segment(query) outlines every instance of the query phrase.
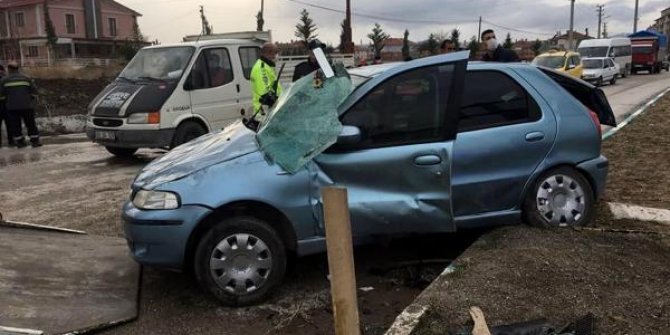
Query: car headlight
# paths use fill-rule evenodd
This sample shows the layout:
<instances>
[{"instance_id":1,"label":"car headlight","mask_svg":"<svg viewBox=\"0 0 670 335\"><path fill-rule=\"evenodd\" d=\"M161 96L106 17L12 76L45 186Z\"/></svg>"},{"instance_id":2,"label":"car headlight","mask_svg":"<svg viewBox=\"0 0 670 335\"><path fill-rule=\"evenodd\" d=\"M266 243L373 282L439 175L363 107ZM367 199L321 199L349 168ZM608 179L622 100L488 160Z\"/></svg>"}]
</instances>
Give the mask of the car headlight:
<instances>
[{"instance_id":1,"label":"car headlight","mask_svg":"<svg viewBox=\"0 0 670 335\"><path fill-rule=\"evenodd\" d=\"M134 206L140 209L163 210L172 209L176 209L180 206L178 197L175 193L162 191L153 191L141 190L136 193L134 198L132 202Z\"/></svg>"},{"instance_id":2,"label":"car headlight","mask_svg":"<svg viewBox=\"0 0 670 335\"><path fill-rule=\"evenodd\" d=\"M134 113L129 115L127 122L129 124L160 124L160 112L152 112L150 113Z\"/></svg>"}]
</instances>

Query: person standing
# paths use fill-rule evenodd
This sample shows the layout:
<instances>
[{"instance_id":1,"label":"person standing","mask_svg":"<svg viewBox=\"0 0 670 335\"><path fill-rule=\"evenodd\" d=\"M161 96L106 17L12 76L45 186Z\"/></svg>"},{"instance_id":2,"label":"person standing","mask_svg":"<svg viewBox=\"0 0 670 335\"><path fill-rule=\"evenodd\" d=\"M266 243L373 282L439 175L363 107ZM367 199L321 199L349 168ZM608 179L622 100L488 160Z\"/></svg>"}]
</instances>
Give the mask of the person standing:
<instances>
[{"instance_id":1,"label":"person standing","mask_svg":"<svg viewBox=\"0 0 670 335\"><path fill-rule=\"evenodd\" d=\"M273 106L282 90L281 86L278 81L277 75L275 72L275 61L279 51L277 46L269 42L262 45L260 58L256 62L252 68L250 76L252 94L253 112L254 116L262 111L262 106Z\"/></svg>"},{"instance_id":2,"label":"person standing","mask_svg":"<svg viewBox=\"0 0 670 335\"><path fill-rule=\"evenodd\" d=\"M0 97L0 148L2 145L2 132L1 130L3 122L5 125L7 142L9 147L14 146L14 141L13 136L11 133L11 129L5 108L5 103L4 98ZM0 64L0 80L6 75L4 66Z\"/></svg>"},{"instance_id":3,"label":"person standing","mask_svg":"<svg viewBox=\"0 0 670 335\"><path fill-rule=\"evenodd\" d=\"M300 63L296 66L293 74L292 81L294 82L303 77L319 69L320 67L312 50L309 50L309 55L307 60Z\"/></svg>"},{"instance_id":4,"label":"person standing","mask_svg":"<svg viewBox=\"0 0 670 335\"><path fill-rule=\"evenodd\" d=\"M7 67L9 74L0 80L0 97L4 97L6 112L14 141L17 148L22 148L27 145L23 135L21 121L25 123L31 143L32 147L38 147L42 145L39 138L39 132L36 125L34 111L34 107L37 91L34 82L28 77L20 73L17 62L10 62Z\"/></svg>"},{"instance_id":5,"label":"person standing","mask_svg":"<svg viewBox=\"0 0 670 335\"><path fill-rule=\"evenodd\" d=\"M502 62L519 62L520 60L517 54L512 50L506 49L499 45L496 38L495 33L492 29L488 29L483 32L481 36L482 41L486 48L486 53L482 57L481 61Z\"/></svg>"}]
</instances>

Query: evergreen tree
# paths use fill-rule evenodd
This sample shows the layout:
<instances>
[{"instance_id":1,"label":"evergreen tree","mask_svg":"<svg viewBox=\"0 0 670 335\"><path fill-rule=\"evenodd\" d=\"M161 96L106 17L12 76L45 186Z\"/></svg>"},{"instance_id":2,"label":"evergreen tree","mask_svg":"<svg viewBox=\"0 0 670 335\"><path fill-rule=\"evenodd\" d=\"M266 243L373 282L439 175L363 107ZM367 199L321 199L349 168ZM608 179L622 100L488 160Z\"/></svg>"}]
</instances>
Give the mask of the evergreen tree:
<instances>
[{"instance_id":1,"label":"evergreen tree","mask_svg":"<svg viewBox=\"0 0 670 335\"><path fill-rule=\"evenodd\" d=\"M513 44L510 33L507 33L506 37L503 44L503 47L507 49L511 49L513 48Z\"/></svg>"},{"instance_id":2,"label":"evergreen tree","mask_svg":"<svg viewBox=\"0 0 670 335\"><path fill-rule=\"evenodd\" d=\"M542 42L538 39L533 43L532 48L533 51L536 56L540 54L540 51L542 47Z\"/></svg>"},{"instance_id":3,"label":"evergreen tree","mask_svg":"<svg viewBox=\"0 0 670 335\"><path fill-rule=\"evenodd\" d=\"M386 33L383 30L379 24L375 22L374 28L373 26L372 32L367 35L370 40L372 41L375 59L380 58L381 56L381 51L385 46L385 42L390 36Z\"/></svg>"},{"instance_id":4,"label":"evergreen tree","mask_svg":"<svg viewBox=\"0 0 670 335\"><path fill-rule=\"evenodd\" d=\"M259 10L256 16L257 31L263 31L264 21L261 10L260 12Z\"/></svg>"},{"instance_id":5,"label":"evergreen tree","mask_svg":"<svg viewBox=\"0 0 670 335\"><path fill-rule=\"evenodd\" d=\"M457 29L453 29L451 32L450 38L449 39L453 44L456 51L460 50L460 40L459 42L460 35L460 31Z\"/></svg>"},{"instance_id":6,"label":"evergreen tree","mask_svg":"<svg viewBox=\"0 0 670 335\"><path fill-rule=\"evenodd\" d=\"M299 22L296 26L295 36L301 40L307 48L309 42L317 38L319 36L315 33L317 29L313 21L309 16L309 12L303 8L300 14Z\"/></svg>"},{"instance_id":7,"label":"evergreen tree","mask_svg":"<svg viewBox=\"0 0 670 335\"><path fill-rule=\"evenodd\" d=\"M404 33L402 51L402 56L404 60L406 60L410 58L410 54L409 41L408 37L409 35L409 31L406 29Z\"/></svg>"},{"instance_id":8,"label":"evergreen tree","mask_svg":"<svg viewBox=\"0 0 670 335\"><path fill-rule=\"evenodd\" d=\"M477 58L479 50L480 50L480 44L477 40L476 36L472 36L469 42L467 47L470 52L470 58L473 59Z\"/></svg>"}]
</instances>

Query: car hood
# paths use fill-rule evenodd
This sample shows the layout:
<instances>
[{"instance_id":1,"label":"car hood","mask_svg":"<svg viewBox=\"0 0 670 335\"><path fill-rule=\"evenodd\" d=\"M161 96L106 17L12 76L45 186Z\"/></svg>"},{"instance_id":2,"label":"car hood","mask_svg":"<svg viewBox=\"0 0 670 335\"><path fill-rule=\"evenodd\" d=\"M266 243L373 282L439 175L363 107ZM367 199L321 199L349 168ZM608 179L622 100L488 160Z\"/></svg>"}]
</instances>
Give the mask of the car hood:
<instances>
[{"instance_id":1,"label":"car hood","mask_svg":"<svg viewBox=\"0 0 670 335\"><path fill-rule=\"evenodd\" d=\"M591 75L596 75L602 73L602 69L584 69L583 72L584 75L590 74Z\"/></svg>"},{"instance_id":2,"label":"car hood","mask_svg":"<svg viewBox=\"0 0 670 335\"><path fill-rule=\"evenodd\" d=\"M193 173L222 162L230 161L242 156L258 151L258 147L254 139L255 133L244 126L240 120L222 130L207 134L177 147L160 158L153 161L143 168L133 182L133 189L152 189L161 184L180 179Z\"/></svg>"}]
</instances>

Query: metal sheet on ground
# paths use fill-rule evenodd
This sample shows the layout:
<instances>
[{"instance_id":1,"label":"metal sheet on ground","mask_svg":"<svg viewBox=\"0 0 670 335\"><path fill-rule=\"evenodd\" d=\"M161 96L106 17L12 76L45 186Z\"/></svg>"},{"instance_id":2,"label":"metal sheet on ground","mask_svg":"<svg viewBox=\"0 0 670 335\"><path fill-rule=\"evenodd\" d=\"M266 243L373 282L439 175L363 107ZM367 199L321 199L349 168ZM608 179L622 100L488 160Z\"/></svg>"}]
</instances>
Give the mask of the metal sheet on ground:
<instances>
[{"instance_id":1,"label":"metal sheet on ground","mask_svg":"<svg viewBox=\"0 0 670 335\"><path fill-rule=\"evenodd\" d=\"M0 325L6 327L25 328L43 331L48 334L66 333L103 327L136 318L140 268L128 255L126 243L123 239L97 236L88 236L31 230L16 228L0 227L0 296Z\"/></svg>"}]
</instances>

